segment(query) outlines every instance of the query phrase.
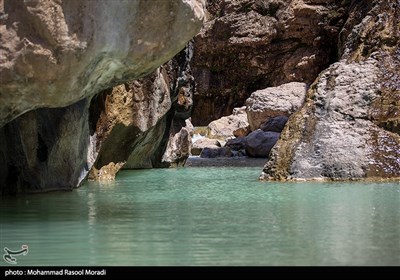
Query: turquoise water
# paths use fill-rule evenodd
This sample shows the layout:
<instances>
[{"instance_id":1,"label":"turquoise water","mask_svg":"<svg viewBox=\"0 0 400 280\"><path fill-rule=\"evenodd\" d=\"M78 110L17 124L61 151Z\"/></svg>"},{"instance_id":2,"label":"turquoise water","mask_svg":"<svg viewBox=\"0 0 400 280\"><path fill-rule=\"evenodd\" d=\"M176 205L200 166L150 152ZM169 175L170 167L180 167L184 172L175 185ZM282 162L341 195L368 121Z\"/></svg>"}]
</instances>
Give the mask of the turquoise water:
<instances>
[{"instance_id":1,"label":"turquoise water","mask_svg":"<svg viewBox=\"0 0 400 280\"><path fill-rule=\"evenodd\" d=\"M192 167L188 168L122 171L115 182L109 184L89 183L74 191L1 198L1 248L18 249L24 244L29 246L29 254L16 257L19 265L232 265L400 265L400 183L268 183L258 182L260 167L243 168L231 167ZM1 265L7 265L2 258Z\"/></svg>"}]
</instances>

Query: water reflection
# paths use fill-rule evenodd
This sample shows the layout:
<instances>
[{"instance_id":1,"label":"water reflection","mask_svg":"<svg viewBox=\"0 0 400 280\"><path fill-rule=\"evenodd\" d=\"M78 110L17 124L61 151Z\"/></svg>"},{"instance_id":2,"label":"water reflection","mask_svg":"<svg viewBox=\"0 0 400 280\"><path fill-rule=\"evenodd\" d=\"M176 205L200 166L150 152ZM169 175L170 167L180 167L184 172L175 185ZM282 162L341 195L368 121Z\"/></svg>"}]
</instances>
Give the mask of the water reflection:
<instances>
[{"instance_id":1,"label":"water reflection","mask_svg":"<svg viewBox=\"0 0 400 280\"><path fill-rule=\"evenodd\" d=\"M113 186L90 183L74 192L25 196L17 198L1 198L1 246L20 247L22 243L29 245L29 254L19 261L20 265L50 265L54 264L71 265L390 265L400 265L400 213L399 184L379 184L261 183L257 181L258 168L189 168L170 170L150 170L123 172Z\"/></svg>"}]
</instances>

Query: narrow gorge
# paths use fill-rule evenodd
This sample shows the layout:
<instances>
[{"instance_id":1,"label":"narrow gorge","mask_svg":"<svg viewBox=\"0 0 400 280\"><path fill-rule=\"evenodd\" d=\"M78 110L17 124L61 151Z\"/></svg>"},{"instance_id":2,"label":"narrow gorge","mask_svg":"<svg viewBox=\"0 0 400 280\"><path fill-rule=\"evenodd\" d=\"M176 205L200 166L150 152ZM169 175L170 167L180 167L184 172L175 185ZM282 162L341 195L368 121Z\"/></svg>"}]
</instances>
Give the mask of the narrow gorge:
<instances>
[{"instance_id":1,"label":"narrow gorge","mask_svg":"<svg viewBox=\"0 0 400 280\"><path fill-rule=\"evenodd\" d=\"M400 0L0 0L0 247L4 252L0 264L5 276L21 273L28 275L63 275L75 267L87 267L89 272L97 270L109 276L122 265L127 270L132 266L400 266Z\"/></svg>"},{"instance_id":2,"label":"narrow gorge","mask_svg":"<svg viewBox=\"0 0 400 280\"><path fill-rule=\"evenodd\" d=\"M267 180L327 179L332 180L400 178L399 97L399 1L316 1L312 0L272 1L247 0L243 1L134 1L12 1L2 0L0 4L1 44L0 68L1 86L0 179L1 193L36 192L76 188L86 180L112 180L121 168L128 169L183 166L191 153L193 126L209 126L209 137L223 141L194 144L198 154L205 148L204 157L237 156L269 157L260 179ZM281 122L281 129L269 130L268 123Z\"/></svg>"}]
</instances>

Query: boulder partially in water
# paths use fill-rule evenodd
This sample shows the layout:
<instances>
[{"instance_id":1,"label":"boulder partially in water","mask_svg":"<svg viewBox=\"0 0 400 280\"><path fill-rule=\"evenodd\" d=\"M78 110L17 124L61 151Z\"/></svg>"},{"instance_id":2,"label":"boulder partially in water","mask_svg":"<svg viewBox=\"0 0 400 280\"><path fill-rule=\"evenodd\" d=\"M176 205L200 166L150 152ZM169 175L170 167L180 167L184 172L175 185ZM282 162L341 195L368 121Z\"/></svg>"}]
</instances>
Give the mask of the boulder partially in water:
<instances>
[{"instance_id":1,"label":"boulder partially in water","mask_svg":"<svg viewBox=\"0 0 400 280\"><path fill-rule=\"evenodd\" d=\"M215 148L213 148L205 147L202 151L200 155L201 158L214 158L227 157L231 157L234 155L229 147Z\"/></svg>"},{"instance_id":2,"label":"boulder partially in water","mask_svg":"<svg viewBox=\"0 0 400 280\"><path fill-rule=\"evenodd\" d=\"M300 111L291 116L261 175L262 180L293 180L316 179L320 180L393 179L400 178L400 137L398 129L400 118L400 75L398 69L400 62L400 35L398 27L400 5L399 1L377 1L367 4L360 2L354 4L344 28L341 33L341 60L322 72L307 94L307 101Z\"/></svg>"}]
</instances>

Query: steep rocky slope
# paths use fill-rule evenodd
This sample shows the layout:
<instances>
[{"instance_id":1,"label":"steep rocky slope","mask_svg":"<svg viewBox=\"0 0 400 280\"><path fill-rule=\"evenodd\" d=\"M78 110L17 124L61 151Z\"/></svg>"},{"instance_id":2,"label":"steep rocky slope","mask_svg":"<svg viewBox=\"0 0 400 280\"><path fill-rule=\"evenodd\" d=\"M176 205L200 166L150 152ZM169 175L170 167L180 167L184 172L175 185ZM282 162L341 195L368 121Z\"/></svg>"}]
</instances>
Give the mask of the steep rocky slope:
<instances>
[{"instance_id":1,"label":"steep rocky slope","mask_svg":"<svg viewBox=\"0 0 400 280\"><path fill-rule=\"evenodd\" d=\"M400 137L399 132L400 110L400 31L399 27L400 17L400 1L353 1L350 10L350 15L339 35L340 60L321 73L308 92L306 102L303 108L291 117L277 144L271 153L270 159L265 166L261 179L284 180L315 179L335 180L370 179L387 179L400 178Z\"/></svg>"}]
</instances>

